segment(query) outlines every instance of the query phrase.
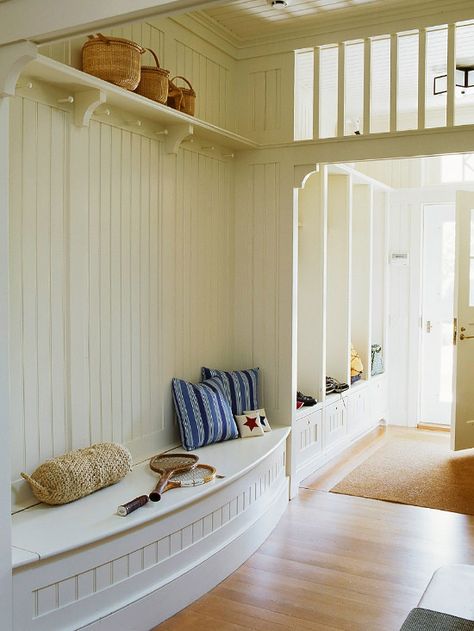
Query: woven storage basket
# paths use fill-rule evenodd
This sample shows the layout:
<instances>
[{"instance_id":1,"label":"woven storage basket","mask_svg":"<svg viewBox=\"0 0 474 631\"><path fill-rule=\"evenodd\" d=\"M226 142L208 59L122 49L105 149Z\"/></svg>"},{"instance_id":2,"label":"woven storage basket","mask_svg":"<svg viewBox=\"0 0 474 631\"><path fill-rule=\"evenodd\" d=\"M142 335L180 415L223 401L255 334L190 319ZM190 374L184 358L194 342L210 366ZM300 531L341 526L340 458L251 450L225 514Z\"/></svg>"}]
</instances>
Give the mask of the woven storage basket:
<instances>
[{"instance_id":1,"label":"woven storage basket","mask_svg":"<svg viewBox=\"0 0 474 631\"><path fill-rule=\"evenodd\" d=\"M146 50L133 41L119 38L110 38L100 34L89 36L89 41L85 42L82 48L82 65L83 71L97 77L129 90L135 90L140 80L140 57Z\"/></svg>"},{"instance_id":2,"label":"woven storage basket","mask_svg":"<svg viewBox=\"0 0 474 631\"><path fill-rule=\"evenodd\" d=\"M64 504L78 499L119 481L131 470L132 460L129 450L117 443L99 443L86 448L75 450L53 459L48 460L38 467L31 476L21 472L22 477L29 482L32 490L37 499L50 505Z\"/></svg>"},{"instance_id":3,"label":"woven storage basket","mask_svg":"<svg viewBox=\"0 0 474 631\"><path fill-rule=\"evenodd\" d=\"M140 82L135 91L139 94L143 96L163 104L167 102L169 79L169 71L161 68L159 62L158 58L154 51L150 49L146 49L151 53L156 63L156 66L141 66L141 77Z\"/></svg>"},{"instance_id":4,"label":"woven storage basket","mask_svg":"<svg viewBox=\"0 0 474 631\"><path fill-rule=\"evenodd\" d=\"M181 76L176 76L170 80L169 87L169 94L167 102L167 105L175 109L183 112L194 117L196 94L188 80ZM173 82L177 79L181 79L186 82L189 87L179 87Z\"/></svg>"}]
</instances>

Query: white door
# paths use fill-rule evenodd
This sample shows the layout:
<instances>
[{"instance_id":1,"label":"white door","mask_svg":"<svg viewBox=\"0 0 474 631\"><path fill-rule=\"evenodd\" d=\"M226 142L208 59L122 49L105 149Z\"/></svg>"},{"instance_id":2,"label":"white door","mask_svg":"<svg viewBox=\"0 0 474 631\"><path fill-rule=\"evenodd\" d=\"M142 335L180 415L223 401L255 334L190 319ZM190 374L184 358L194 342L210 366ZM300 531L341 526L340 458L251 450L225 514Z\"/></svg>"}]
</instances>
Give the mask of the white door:
<instances>
[{"instance_id":1,"label":"white door","mask_svg":"<svg viewBox=\"0 0 474 631\"><path fill-rule=\"evenodd\" d=\"M454 417L452 436L452 445L455 450L470 448L474 447L474 193L461 191L456 194L456 270L455 293L455 317L457 321L455 347L454 403L453 407Z\"/></svg>"},{"instance_id":2,"label":"white door","mask_svg":"<svg viewBox=\"0 0 474 631\"><path fill-rule=\"evenodd\" d=\"M453 331L455 246L455 204L423 204L423 256L422 273L423 279L422 302L422 379L420 419L422 423L451 424L452 407L453 359Z\"/></svg>"}]
</instances>

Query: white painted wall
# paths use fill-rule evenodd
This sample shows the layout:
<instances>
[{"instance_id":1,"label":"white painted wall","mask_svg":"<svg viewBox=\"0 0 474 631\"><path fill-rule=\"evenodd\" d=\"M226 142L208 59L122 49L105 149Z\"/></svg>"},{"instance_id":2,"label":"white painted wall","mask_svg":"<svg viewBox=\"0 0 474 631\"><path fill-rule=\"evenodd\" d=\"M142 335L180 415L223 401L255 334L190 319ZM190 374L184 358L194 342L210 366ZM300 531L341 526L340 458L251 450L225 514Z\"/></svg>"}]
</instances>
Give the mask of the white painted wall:
<instances>
[{"instance_id":1,"label":"white painted wall","mask_svg":"<svg viewBox=\"0 0 474 631\"><path fill-rule=\"evenodd\" d=\"M233 163L189 148L180 149L178 156L167 156L160 141L95 120L87 130L72 126L69 113L18 97L11 102L12 166L10 220L10 350L12 462L11 475L15 490L13 502L20 501L26 485L18 480L20 471L30 472L47 458L96 442L112 440L128 444L137 460L177 440L170 395L171 376L200 380L200 365L222 366L231 362L233 349Z\"/></svg>"},{"instance_id":2,"label":"white painted wall","mask_svg":"<svg viewBox=\"0 0 474 631\"><path fill-rule=\"evenodd\" d=\"M296 356L293 315L294 309L293 267L294 263L294 231L297 225L296 210L293 205L293 167L276 154L274 160L268 161L260 160L257 152L242 155L238 162L236 174L236 201L235 234L236 259L235 272L235 327L236 341L235 360L240 367L250 363L261 368L263 403L270 419L281 424L290 425L293 409L292 394L296 391L294 363Z\"/></svg>"}]
</instances>

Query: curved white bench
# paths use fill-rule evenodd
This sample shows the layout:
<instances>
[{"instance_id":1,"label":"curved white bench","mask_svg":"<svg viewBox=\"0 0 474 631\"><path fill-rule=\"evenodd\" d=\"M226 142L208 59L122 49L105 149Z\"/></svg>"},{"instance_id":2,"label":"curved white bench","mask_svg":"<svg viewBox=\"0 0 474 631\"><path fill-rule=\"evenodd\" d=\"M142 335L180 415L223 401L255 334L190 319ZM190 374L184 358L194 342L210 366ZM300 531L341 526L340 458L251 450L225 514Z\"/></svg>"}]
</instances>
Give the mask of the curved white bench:
<instances>
[{"instance_id":1,"label":"curved white bench","mask_svg":"<svg viewBox=\"0 0 474 631\"><path fill-rule=\"evenodd\" d=\"M12 548L15 630L48 631L86 628L147 630L181 609L223 580L258 548L276 524L287 505L289 492L286 470L286 441L290 427L277 427L262 437L228 441L196 450L201 462L214 465L225 477L200 487L168 491L159 503L150 503L125 518L114 514L118 505L150 490L157 479L146 463L141 463L121 482L71 504L53 508L40 504L12 516Z\"/></svg>"}]
</instances>

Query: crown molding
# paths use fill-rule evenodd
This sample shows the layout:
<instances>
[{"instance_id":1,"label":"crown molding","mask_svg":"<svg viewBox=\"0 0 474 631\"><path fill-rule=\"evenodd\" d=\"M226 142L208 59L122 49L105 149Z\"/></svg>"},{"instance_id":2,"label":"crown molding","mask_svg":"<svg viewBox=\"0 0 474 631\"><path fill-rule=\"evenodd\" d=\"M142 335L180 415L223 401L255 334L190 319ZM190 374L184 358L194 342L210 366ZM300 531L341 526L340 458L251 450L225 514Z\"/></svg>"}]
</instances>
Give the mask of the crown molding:
<instances>
[{"instance_id":1,"label":"crown molding","mask_svg":"<svg viewBox=\"0 0 474 631\"><path fill-rule=\"evenodd\" d=\"M215 48L228 55L235 60L239 60L239 46L236 41L228 36L224 29L219 28L219 25L207 16L196 12L172 16L168 18L180 27L186 29L195 36L198 37Z\"/></svg>"}]
</instances>

